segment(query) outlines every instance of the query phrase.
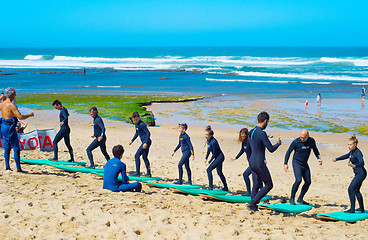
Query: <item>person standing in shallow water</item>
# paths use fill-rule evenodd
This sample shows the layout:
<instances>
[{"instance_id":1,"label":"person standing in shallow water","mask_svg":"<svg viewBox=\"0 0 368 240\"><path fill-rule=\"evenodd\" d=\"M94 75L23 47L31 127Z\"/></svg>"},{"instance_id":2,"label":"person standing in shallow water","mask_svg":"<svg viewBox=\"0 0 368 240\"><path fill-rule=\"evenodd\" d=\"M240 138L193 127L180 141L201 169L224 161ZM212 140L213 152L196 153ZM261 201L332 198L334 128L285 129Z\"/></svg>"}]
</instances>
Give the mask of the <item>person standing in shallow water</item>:
<instances>
[{"instance_id":1,"label":"person standing in shallow water","mask_svg":"<svg viewBox=\"0 0 368 240\"><path fill-rule=\"evenodd\" d=\"M361 99L364 100L365 99L366 91L365 86L363 86L361 92Z\"/></svg>"},{"instance_id":2,"label":"person standing in shallow water","mask_svg":"<svg viewBox=\"0 0 368 240\"><path fill-rule=\"evenodd\" d=\"M279 137L276 144L272 145L266 134L264 130L268 125L269 120L269 116L267 112L262 112L257 116L258 122L257 126L250 131L247 143L247 147L251 154L249 159L250 165L252 172L253 186L251 196L251 201L248 206L248 209L252 211L258 211L258 204L263 197L273 188L273 184L271 176L265 162L265 148L267 148L271 153L277 150L278 147L282 144L281 137ZM258 191L262 182L264 183L264 187Z\"/></svg>"},{"instance_id":3,"label":"person standing in shallow water","mask_svg":"<svg viewBox=\"0 0 368 240\"><path fill-rule=\"evenodd\" d=\"M331 158L330 160L334 162L346 159L349 159L348 166L352 168L355 175L348 188L348 192L350 201L350 209L345 211L345 213L355 213L355 211L361 212L365 212L363 197L360 191L362 184L365 179L367 175L367 171L364 167L364 163L363 156L362 152L357 148L358 140L354 134L348 141L348 147L350 152L337 158ZM355 210L355 204L357 198L359 205L359 209Z\"/></svg>"},{"instance_id":4,"label":"person standing in shallow water","mask_svg":"<svg viewBox=\"0 0 368 240\"><path fill-rule=\"evenodd\" d=\"M292 187L291 195L290 200L290 204L295 205L295 196L302 179L304 179L304 184L298 199L296 203L308 205L308 203L303 200L304 196L307 192L311 183L311 176L310 169L308 164L308 160L312 149L313 149L315 155L318 160L320 166L322 165L322 161L314 139L309 136L309 130L303 129L300 134L300 137L296 139L290 144L289 148L286 153L284 163L284 171L287 172L288 170L288 161L291 153L294 152L292 163L293 169L294 171L295 181Z\"/></svg>"},{"instance_id":5,"label":"person standing in shallow water","mask_svg":"<svg viewBox=\"0 0 368 240\"><path fill-rule=\"evenodd\" d=\"M151 139L150 138L150 133L148 129L146 124L142 121L141 120L138 112L134 112L132 115L132 118L135 124L136 133L132 139L129 143L130 146L135 140L139 135L140 138L142 143L138 149L135 155L136 172L131 176L140 176L140 157L141 155L143 159L146 167L147 173L142 176L146 176L151 177L151 172L150 163L148 159L149 149L152 143Z\"/></svg>"},{"instance_id":6,"label":"person standing in shallow water","mask_svg":"<svg viewBox=\"0 0 368 240\"><path fill-rule=\"evenodd\" d=\"M107 162L110 158L106 150L106 144L107 138L105 132L105 127L102 118L98 116L98 111L96 107L91 107L89 111L90 115L93 119L94 135L91 137L96 139L89 145L89 146L86 151L91 165L86 168L95 168L92 152L95 148L99 147Z\"/></svg>"},{"instance_id":7,"label":"person standing in shallow water","mask_svg":"<svg viewBox=\"0 0 368 240\"><path fill-rule=\"evenodd\" d=\"M11 148L13 148L14 154L14 158L18 172L22 172L20 161L20 145L16 128L18 121L18 119L23 120L34 116L34 112L25 115L21 114L18 109L16 105L13 101L16 96L16 92L14 88L10 87L6 89L4 94L6 98L0 105L0 109L2 116L0 120L0 137L2 137L4 141L4 156L5 160L6 170L11 170L9 162Z\"/></svg>"},{"instance_id":8,"label":"person standing in shallow water","mask_svg":"<svg viewBox=\"0 0 368 240\"><path fill-rule=\"evenodd\" d=\"M192 185L191 175L191 171L189 163L190 156L193 156L192 157L194 161L194 151L190 138L186 132L186 131L188 127L186 123L182 123L184 124L179 124L179 130L180 134L179 138L179 142L172 155L173 156L178 149L181 148L183 154L181 160L180 160L178 165L179 173L179 178L178 182L175 183L178 184L183 184L183 179L182 181L183 173L183 166L184 164L187 171L188 179L188 184Z\"/></svg>"},{"instance_id":9,"label":"person standing in shallow water","mask_svg":"<svg viewBox=\"0 0 368 240\"><path fill-rule=\"evenodd\" d=\"M55 100L52 104L52 106L56 109L60 111L59 117L60 123L59 121L60 128L59 132L56 135L53 141L53 145L54 157L48 160L54 161L58 161L58 142L62 139L64 138L65 145L67 146L70 156L70 160L67 161L72 162L74 162L73 151L73 149L70 143L70 128L68 124L68 119L69 115L68 110L64 107L62 105L60 101L59 100Z\"/></svg>"},{"instance_id":10,"label":"person standing in shallow water","mask_svg":"<svg viewBox=\"0 0 368 240\"><path fill-rule=\"evenodd\" d=\"M320 93L318 93L316 100L317 106L320 107L321 106L322 98Z\"/></svg>"},{"instance_id":11,"label":"person standing in shallow water","mask_svg":"<svg viewBox=\"0 0 368 240\"><path fill-rule=\"evenodd\" d=\"M226 179L222 171L223 163L225 159L225 157L219 146L218 142L214 137L214 133L210 126L207 126L205 130L205 136L207 140L207 151L205 159L205 164L209 166L207 168L207 172L209 183L209 189L213 191L213 178L212 171L216 168L218 174L224 186L225 187L221 190L227 191L229 190L227 184ZM212 157L207 161L208 157L211 152L212 152Z\"/></svg>"}]
</instances>

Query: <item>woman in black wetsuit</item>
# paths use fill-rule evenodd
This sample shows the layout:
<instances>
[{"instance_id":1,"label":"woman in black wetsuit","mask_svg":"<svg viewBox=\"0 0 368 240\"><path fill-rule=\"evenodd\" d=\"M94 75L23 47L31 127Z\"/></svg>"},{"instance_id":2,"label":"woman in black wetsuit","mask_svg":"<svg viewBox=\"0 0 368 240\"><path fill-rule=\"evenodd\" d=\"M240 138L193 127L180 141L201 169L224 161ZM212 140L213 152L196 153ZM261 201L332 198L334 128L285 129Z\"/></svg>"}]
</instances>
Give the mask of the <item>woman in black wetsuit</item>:
<instances>
[{"instance_id":1,"label":"woman in black wetsuit","mask_svg":"<svg viewBox=\"0 0 368 240\"><path fill-rule=\"evenodd\" d=\"M334 162L350 158L349 159L348 166L352 167L355 175L352 181L349 186L348 191L351 206L350 209L345 211L347 213L355 213L355 201L357 198L360 208L356 210L364 213L364 204L362 195L360 191L361 186L363 182L367 175L367 171L364 167L364 163L363 156L362 152L357 148L358 140L354 134L348 141L348 147L350 152L340 157L329 159Z\"/></svg>"},{"instance_id":2,"label":"woman in black wetsuit","mask_svg":"<svg viewBox=\"0 0 368 240\"><path fill-rule=\"evenodd\" d=\"M207 167L207 173L209 181L209 189L213 191L213 178L212 171L216 168L218 174L224 186L225 187L221 190L228 191L228 188L226 180L224 175L222 171L222 166L225 159L223 152L221 150L219 145L217 141L214 137L214 133L210 126L207 126L205 130L205 136L207 140L207 152L205 160L205 164L210 166ZM212 157L207 162L210 152L212 152Z\"/></svg>"}]
</instances>

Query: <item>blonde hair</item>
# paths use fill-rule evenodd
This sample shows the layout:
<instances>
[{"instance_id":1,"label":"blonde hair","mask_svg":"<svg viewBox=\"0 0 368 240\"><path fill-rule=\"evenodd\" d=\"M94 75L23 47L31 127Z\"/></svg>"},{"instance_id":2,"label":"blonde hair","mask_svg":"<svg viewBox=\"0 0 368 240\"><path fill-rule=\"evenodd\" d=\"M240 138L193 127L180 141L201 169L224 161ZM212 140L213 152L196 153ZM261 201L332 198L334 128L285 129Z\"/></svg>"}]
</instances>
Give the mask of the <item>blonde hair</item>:
<instances>
[{"instance_id":1,"label":"blonde hair","mask_svg":"<svg viewBox=\"0 0 368 240\"><path fill-rule=\"evenodd\" d=\"M354 144L358 144L358 140L355 134L351 136L349 140L350 142L351 140Z\"/></svg>"}]
</instances>

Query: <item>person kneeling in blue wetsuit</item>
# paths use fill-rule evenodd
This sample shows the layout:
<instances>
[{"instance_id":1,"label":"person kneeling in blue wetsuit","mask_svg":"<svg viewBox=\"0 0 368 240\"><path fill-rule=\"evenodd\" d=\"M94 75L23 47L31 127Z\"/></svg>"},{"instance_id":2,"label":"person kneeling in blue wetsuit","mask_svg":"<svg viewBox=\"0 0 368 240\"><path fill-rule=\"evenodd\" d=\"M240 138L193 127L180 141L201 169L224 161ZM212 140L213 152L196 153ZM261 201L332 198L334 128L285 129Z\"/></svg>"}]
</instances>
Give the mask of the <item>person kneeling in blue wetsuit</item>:
<instances>
[{"instance_id":1,"label":"person kneeling in blue wetsuit","mask_svg":"<svg viewBox=\"0 0 368 240\"><path fill-rule=\"evenodd\" d=\"M123 191L123 192L130 191L140 192L142 188L141 183L137 182L129 183L129 179L126 173L126 166L121 160L122 156L123 158L124 149L122 145L115 145L112 150L114 157L107 162L104 168L103 189L107 189L114 192L118 192ZM122 181L117 180L120 173L122 177Z\"/></svg>"}]
</instances>

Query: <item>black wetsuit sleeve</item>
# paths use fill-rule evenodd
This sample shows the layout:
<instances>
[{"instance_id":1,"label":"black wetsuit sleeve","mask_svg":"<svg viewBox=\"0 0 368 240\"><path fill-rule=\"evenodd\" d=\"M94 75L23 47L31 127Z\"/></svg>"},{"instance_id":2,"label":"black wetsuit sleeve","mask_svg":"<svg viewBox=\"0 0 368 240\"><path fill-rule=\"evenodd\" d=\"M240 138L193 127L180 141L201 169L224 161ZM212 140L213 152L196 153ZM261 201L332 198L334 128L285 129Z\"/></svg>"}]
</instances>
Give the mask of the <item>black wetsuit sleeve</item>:
<instances>
[{"instance_id":1,"label":"black wetsuit sleeve","mask_svg":"<svg viewBox=\"0 0 368 240\"><path fill-rule=\"evenodd\" d=\"M272 153L277 150L277 148L281 145L278 142L274 145L272 145L265 132L263 132L261 139L264 145L269 151L270 152Z\"/></svg>"},{"instance_id":2,"label":"black wetsuit sleeve","mask_svg":"<svg viewBox=\"0 0 368 240\"><path fill-rule=\"evenodd\" d=\"M211 146L209 145L208 144L207 151L205 159L207 160L209 156L210 152L210 150Z\"/></svg>"},{"instance_id":3,"label":"black wetsuit sleeve","mask_svg":"<svg viewBox=\"0 0 368 240\"><path fill-rule=\"evenodd\" d=\"M320 159L320 154L318 148L317 148L315 140L313 138L312 148L315 155L317 159Z\"/></svg>"},{"instance_id":4,"label":"black wetsuit sleeve","mask_svg":"<svg viewBox=\"0 0 368 240\"><path fill-rule=\"evenodd\" d=\"M132 139L131 142L134 142L137 137L138 137L138 133L137 126L135 126L136 131L135 134Z\"/></svg>"},{"instance_id":5,"label":"black wetsuit sleeve","mask_svg":"<svg viewBox=\"0 0 368 240\"><path fill-rule=\"evenodd\" d=\"M174 150L175 153L181 146L181 143L179 138L179 143L178 144Z\"/></svg>"},{"instance_id":6,"label":"black wetsuit sleeve","mask_svg":"<svg viewBox=\"0 0 368 240\"><path fill-rule=\"evenodd\" d=\"M121 168L122 182L125 184L129 182L129 179L126 173L126 167L124 163L123 165L122 163Z\"/></svg>"},{"instance_id":7,"label":"black wetsuit sleeve","mask_svg":"<svg viewBox=\"0 0 368 240\"><path fill-rule=\"evenodd\" d=\"M357 164L353 164L357 167L362 167L364 165L363 154L362 155L361 151L357 151L356 154L355 154L358 161L358 162Z\"/></svg>"},{"instance_id":8,"label":"black wetsuit sleeve","mask_svg":"<svg viewBox=\"0 0 368 240\"><path fill-rule=\"evenodd\" d=\"M336 157L336 161L343 160L349 158L350 154L350 152L348 153L337 158Z\"/></svg>"},{"instance_id":9,"label":"black wetsuit sleeve","mask_svg":"<svg viewBox=\"0 0 368 240\"><path fill-rule=\"evenodd\" d=\"M284 165L287 165L292 151L294 151L296 146L296 141L294 140L289 147L285 155Z\"/></svg>"},{"instance_id":10,"label":"black wetsuit sleeve","mask_svg":"<svg viewBox=\"0 0 368 240\"><path fill-rule=\"evenodd\" d=\"M150 137L150 133L146 124L144 122L142 125L142 129L145 133L146 138L141 142L143 143L148 143L148 141Z\"/></svg>"},{"instance_id":11,"label":"black wetsuit sleeve","mask_svg":"<svg viewBox=\"0 0 368 240\"><path fill-rule=\"evenodd\" d=\"M96 122L95 123L101 130L101 135L100 135L101 137L104 136L105 130L104 124L101 118L98 118Z\"/></svg>"},{"instance_id":12,"label":"black wetsuit sleeve","mask_svg":"<svg viewBox=\"0 0 368 240\"><path fill-rule=\"evenodd\" d=\"M238 159L245 151L243 145L241 145L241 148L239 152L235 158L236 159Z\"/></svg>"},{"instance_id":13,"label":"black wetsuit sleeve","mask_svg":"<svg viewBox=\"0 0 368 240\"><path fill-rule=\"evenodd\" d=\"M252 152L251 146L249 142L249 139L247 142L247 146L246 144L247 148L246 152L248 160L250 160L250 159Z\"/></svg>"},{"instance_id":14,"label":"black wetsuit sleeve","mask_svg":"<svg viewBox=\"0 0 368 240\"><path fill-rule=\"evenodd\" d=\"M63 107L60 111L60 121L65 123L68 119L68 117L69 115L67 110Z\"/></svg>"},{"instance_id":15,"label":"black wetsuit sleeve","mask_svg":"<svg viewBox=\"0 0 368 240\"><path fill-rule=\"evenodd\" d=\"M187 134L186 137L184 139L187 143L191 152L192 155L194 155L194 149L192 144L190 140L190 138Z\"/></svg>"}]
</instances>

